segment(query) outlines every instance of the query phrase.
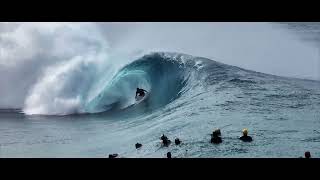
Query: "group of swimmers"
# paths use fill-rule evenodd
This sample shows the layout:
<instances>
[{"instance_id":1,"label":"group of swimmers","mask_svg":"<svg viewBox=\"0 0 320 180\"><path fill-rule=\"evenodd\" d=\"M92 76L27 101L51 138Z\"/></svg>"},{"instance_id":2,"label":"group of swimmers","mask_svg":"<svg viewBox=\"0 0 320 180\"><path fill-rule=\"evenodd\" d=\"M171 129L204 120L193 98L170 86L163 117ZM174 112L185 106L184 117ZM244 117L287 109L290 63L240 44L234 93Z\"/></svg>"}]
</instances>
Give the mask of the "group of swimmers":
<instances>
[{"instance_id":1,"label":"group of swimmers","mask_svg":"<svg viewBox=\"0 0 320 180\"><path fill-rule=\"evenodd\" d=\"M211 135L211 143L216 144L222 143L221 134L221 133L220 129L215 129ZM253 140L252 139L249 135L248 137L248 131L249 130L245 129L241 132L243 132L243 137L242 135L239 139L245 142L249 142ZM162 146L167 147L171 144L171 140L166 136L163 134L160 138ZM176 138L174 142L175 142L175 145L179 145L181 144L181 140L178 138ZM142 144L140 143L136 143L135 146L136 149L140 149L142 146ZM109 158L115 158L119 155L117 154L109 154ZM167 158L171 158L171 152L168 152L167 154Z\"/></svg>"},{"instance_id":2,"label":"group of swimmers","mask_svg":"<svg viewBox=\"0 0 320 180\"><path fill-rule=\"evenodd\" d=\"M218 144L222 143L221 133L220 129L215 129L212 133L210 142L214 144ZM242 136L238 138L244 142L249 142L253 141L252 137L248 135L248 129L243 129L242 132ZM160 138L162 146L167 147L171 144L171 140L166 136L163 134ZM181 140L178 138L176 138L175 141L175 145L179 145L181 144ZM311 158L311 155L309 151L305 152L305 158ZM140 143L136 143L135 145L136 149L140 149L142 146L142 144ZM110 153L109 158L114 158L118 156L118 154L111 154ZM172 157L171 152L167 152L167 158L171 158ZM301 156L300 158L302 158Z\"/></svg>"}]
</instances>

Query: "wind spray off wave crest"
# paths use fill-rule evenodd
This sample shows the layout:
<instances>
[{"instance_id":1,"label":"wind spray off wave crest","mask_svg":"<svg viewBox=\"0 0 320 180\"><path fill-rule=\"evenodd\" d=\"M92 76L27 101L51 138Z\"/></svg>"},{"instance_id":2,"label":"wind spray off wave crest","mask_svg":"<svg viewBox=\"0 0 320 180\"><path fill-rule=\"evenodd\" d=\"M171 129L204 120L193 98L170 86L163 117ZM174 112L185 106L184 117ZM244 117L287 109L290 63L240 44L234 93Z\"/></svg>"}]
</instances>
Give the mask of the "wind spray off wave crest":
<instances>
[{"instance_id":1,"label":"wind spray off wave crest","mask_svg":"<svg viewBox=\"0 0 320 180\"><path fill-rule=\"evenodd\" d=\"M91 87L94 81L99 75L99 69L97 61L92 60L99 58L95 55L90 55L90 57L86 56L82 57L76 57L69 61L47 69L43 77L39 79L38 83L34 86L29 96L27 97L24 112L28 114L44 114L48 115L53 114L58 114L62 115L82 112L82 108L81 104L85 101L87 97Z\"/></svg>"},{"instance_id":2,"label":"wind spray off wave crest","mask_svg":"<svg viewBox=\"0 0 320 180\"><path fill-rule=\"evenodd\" d=\"M47 34L47 39L52 40L51 49L47 51L56 55L50 59L52 64L43 68L41 75L31 89L26 98L23 110L26 114L62 115L82 112L82 106L90 94L89 95L90 90L102 72L107 66L111 67L108 60L108 46L106 41L101 36L95 26L89 23L84 23L70 26L63 24L52 30L52 34Z\"/></svg>"}]
</instances>

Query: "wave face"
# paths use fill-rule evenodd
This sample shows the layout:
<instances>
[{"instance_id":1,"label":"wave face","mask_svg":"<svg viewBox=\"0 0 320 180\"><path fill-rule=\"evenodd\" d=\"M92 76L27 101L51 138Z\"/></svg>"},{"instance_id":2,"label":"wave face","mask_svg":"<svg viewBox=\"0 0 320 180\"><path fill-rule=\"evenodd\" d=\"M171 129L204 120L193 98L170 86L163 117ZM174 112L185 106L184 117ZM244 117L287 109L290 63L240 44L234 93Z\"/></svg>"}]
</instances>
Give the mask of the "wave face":
<instances>
[{"instance_id":1,"label":"wave face","mask_svg":"<svg viewBox=\"0 0 320 180\"><path fill-rule=\"evenodd\" d=\"M196 87L200 87L206 84L214 83L228 77L227 72L232 66L225 65L208 59L182 54L174 53L160 52L148 54L126 65L119 70L110 78L111 74L109 69L105 69L105 74L101 73L96 73L97 67L89 63L85 64L81 61L68 64L70 67L64 65L49 72L51 78L44 78L34 88L34 93L29 96L29 102L37 102L35 107L32 106L36 103L29 103L23 111L28 114L62 115L84 113L97 113L109 111L120 111L128 108L135 109L154 110L173 101ZM136 106L132 106L135 102L135 91L137 87L145 89L149 92L148 98L140 104ZM58 89L57 92L50 93L58 96L45 100L48 95L47 89ZM41 104L34 99L45 99ZM50 106L45 106L48 104L55 104ZM207 68L210 68L210 73Z\"/></svg>"}]
</instances>

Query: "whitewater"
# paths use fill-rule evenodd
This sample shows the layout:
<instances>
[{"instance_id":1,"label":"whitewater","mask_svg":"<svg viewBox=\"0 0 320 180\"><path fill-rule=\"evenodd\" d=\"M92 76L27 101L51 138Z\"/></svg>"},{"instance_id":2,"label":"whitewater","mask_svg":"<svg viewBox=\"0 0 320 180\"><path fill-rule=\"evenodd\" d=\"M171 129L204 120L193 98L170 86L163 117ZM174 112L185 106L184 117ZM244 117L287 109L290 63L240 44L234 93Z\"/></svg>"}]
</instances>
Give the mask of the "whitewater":
<instances>
[{"instance_id":1,"label":"whitewater","mask_svg":"<svg viewBox=\"0 0 320 180\"><path fill-rule=\"evenodd\" d=\"M125 36L122 40L125 45L117 47L112 39L106 40L98 26L89 23L77 24L50 24L41 26L34 24L9 24L0 30L1 57L0 62L1 83L0 138L0 157L105 157L113 153L118 153L120 157L164 157L169 150L174 157L300 157L306 151L310 151L315 157L320 155L318 148L320 144L320 80L297 78L287 75L268 73L237 66L214 58L215 54L207 51L173 48L145 48L141 42L139 51L129 51L131 36ZM317 58L312 48L307 45L300 45L298 40L288 40L292 47L301 51L289 52L297 58ZM173 140L177 137L182 141L182 145L161 146L160 137L163 133ZM135 106L135 91L137 87L145 89L149 92L148 98ZM223 143L217 145L210 143L210 133L217 128L221 128ZM250 143L239 142L242 128L247 128L254 141ZM265 58L278 57L275 49L273 54L264 54ZM137 150L133 145L138 142L142 144L142 148ZM229 53L223 57L233 58ZM263 24L263 28L271 26ZM259 52L251 49L252 53Z\"/></svg>"}]
</instances>

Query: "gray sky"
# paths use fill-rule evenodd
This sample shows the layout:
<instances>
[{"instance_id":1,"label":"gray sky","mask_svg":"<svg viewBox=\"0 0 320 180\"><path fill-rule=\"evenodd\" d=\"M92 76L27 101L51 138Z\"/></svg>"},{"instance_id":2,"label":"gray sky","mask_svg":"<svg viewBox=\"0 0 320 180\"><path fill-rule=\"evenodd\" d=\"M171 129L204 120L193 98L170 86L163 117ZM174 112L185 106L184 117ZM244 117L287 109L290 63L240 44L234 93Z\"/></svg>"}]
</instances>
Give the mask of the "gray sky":
<instances>
[{"instance_id":1,"label":"gray sky","mask_svg":"<svg viewBox=\"0 0 320 180\"><path fill-rule=\"evenodd\" d=\"M272 23L255 23L250 22L246 23L100 23L101 28L113 48L118 51L150 50L155 51L174 51L191 54L192 55L208 57L221 62L261 72L277 75L303 78L320 79L319 67L319 46L305 41L300 38L301 34L296 34L289 30L284 26ZM311 34L305 31L304 35ZM313 40L309 35L309 40ZM315 40L318 37L313 36Z\"/></svg>"}]
</instances>

